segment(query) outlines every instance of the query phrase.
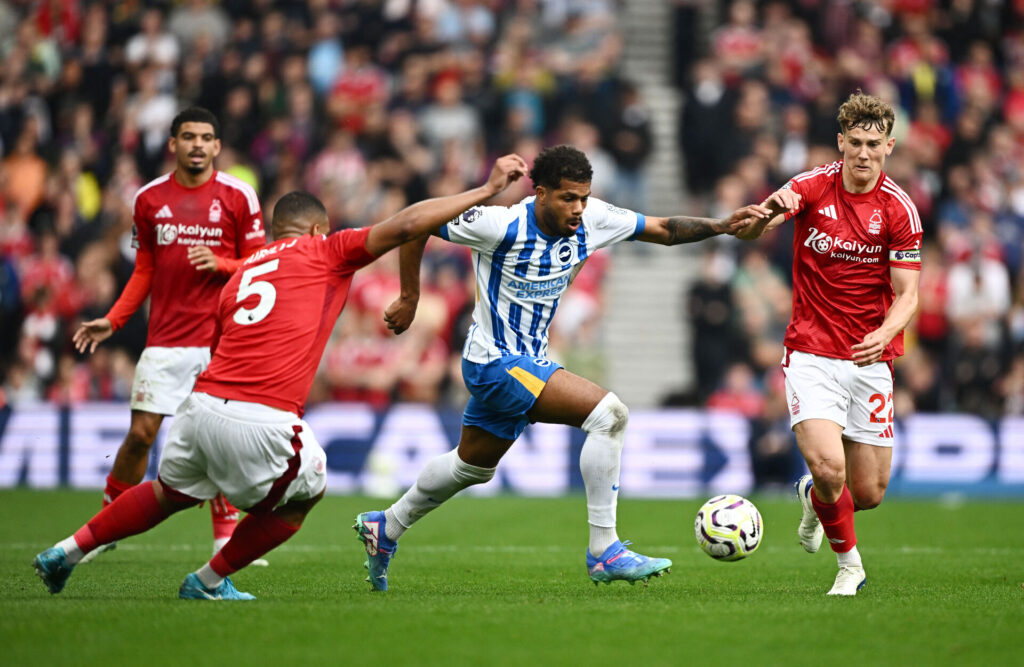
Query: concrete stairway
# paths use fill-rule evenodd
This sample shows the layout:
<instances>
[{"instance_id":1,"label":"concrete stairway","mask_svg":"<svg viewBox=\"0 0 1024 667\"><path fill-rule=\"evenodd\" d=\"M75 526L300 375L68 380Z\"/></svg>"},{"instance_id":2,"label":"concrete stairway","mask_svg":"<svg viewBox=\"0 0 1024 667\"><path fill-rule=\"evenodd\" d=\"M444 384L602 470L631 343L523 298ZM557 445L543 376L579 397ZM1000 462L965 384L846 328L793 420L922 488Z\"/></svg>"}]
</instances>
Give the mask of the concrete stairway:
<instances>
[{"instance_id":1,"label":"concrete stairway","mask_svg":"<svg viewBox=\"0 0 1024 667\"><path fill-rule=\"evenodd\" d=\"M690 330L684 318L684 296L696 273L700 245L667 248L643 243L624 243L617 246L606 285L607 307L604 324L604 337L607 360L607 383L628 405L639 408L656 406L668 393L689 387L693 373L689 349ZM647 171L648 201L642 212L649 215L701 214L688 208L682 180L682 158L677 144L678 120L682 102L680 92L672 83L672 9L670 3L659 0L631 0L620 5L620 19L625 41L623 74L640 85L644 101L652 115L655 146Z\"/></svg>"}]
</instances>

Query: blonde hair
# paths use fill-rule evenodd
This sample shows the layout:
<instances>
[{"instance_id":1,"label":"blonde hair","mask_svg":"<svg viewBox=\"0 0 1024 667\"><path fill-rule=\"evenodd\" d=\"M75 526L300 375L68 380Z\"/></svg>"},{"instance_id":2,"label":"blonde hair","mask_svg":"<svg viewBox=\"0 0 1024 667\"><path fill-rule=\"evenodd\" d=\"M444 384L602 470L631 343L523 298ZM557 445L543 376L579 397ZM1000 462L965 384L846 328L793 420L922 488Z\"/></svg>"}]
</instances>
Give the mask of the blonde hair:
<instances>
[{"instance_id":1,"label":"blonde hair","mask_svg":"<svg viewBox=\"0 0 1024 667\"><path fill-rule=\"evenodd\" d=\"M883 132L886 137L890 136L895 120L895 113L893 107L876 96L866 94L859 90L853 94L839 108L837 120L844 134L857 127L861 127L867 130L876 129Z\"/></svg>"}]
</instances>

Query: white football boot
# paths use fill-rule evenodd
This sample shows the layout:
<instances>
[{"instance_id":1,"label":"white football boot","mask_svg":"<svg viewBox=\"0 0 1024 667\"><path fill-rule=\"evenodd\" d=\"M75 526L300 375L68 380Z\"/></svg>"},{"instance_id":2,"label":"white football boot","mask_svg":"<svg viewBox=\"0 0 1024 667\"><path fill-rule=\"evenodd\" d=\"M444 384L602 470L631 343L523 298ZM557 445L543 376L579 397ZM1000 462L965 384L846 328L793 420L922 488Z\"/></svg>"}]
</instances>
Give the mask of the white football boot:
<instances>
[{"instance_id":1,"label":"white football boot","mask_svg":"<svg viewBox=\"0 0 1024 667\"><path fill-rule=\"evenodd\" d=\"M845 565L840 567L833 586L827 595L832 596L855 596L861 587L863 587L866 581L866 576L864 568L858 565Z\"/></svg>"},{"instance_id":2,"label":"white football boot","mask_svg":"<svg viewBox=\"0 0 1024 667\"><path fill-rule=\"evenodd\" d=\"M795 484L797 494L802 506L802 515L798 530L799 541L805 550L810 553L817 552L823 540L824 530L814 509L810 495L813 484L813 478L809 474L801 477Z\"/></svg>"}]
</instances>

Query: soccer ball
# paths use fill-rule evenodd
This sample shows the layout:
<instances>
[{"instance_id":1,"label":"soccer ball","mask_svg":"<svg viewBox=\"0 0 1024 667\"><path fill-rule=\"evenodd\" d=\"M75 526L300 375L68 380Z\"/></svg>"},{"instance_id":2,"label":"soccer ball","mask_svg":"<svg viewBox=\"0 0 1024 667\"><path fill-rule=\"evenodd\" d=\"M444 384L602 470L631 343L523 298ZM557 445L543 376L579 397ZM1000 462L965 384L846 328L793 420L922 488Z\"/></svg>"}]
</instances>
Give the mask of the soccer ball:
<instances>
[{"instance_id":1,"label":"soccer ball","mask_svg":"<svg viewBox=\"0 0 1024 667\"><path fill-rule=\"evenodd\" d=\"M697 542L708 555L718 560L733 561L742 559L754 552L760 544L763 534L763 525L761 515L752 502L738 495L730 494L716 496L708 500L697 513L694 525Z\"/></svg>"}]
</instances>

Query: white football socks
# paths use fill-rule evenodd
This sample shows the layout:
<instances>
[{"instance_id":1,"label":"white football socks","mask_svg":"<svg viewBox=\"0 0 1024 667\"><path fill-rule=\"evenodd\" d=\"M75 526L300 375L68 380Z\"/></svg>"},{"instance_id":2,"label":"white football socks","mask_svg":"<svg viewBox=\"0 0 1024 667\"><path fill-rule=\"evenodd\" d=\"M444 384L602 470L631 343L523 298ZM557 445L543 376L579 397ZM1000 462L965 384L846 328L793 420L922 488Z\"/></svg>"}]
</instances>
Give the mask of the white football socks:
<instances>
[{"instance_id":1,"label":"white football socks","mask_svg":"<svg viewBox=\"0 0 1024 667\"><path fill-rule=\"evenodd\" d=\"M609 392L598 404L584 422L582 428L587 434L580 456L580 468L586 491L588 515L588 522L590 526L589 550L593 556L600 557L605 550L618 539L616 528L616 512L622 451L628 417L628 409L614 393Z\"/></svg>"},{"instance_id":2,"label":"white football socks","mask_svg":"<svg viewBox=\"0 0 1024 667\"><path fill-rule=\"evenodd\" d=\"M396 540L415 522L453 496L459 491L472 485L486 483L493 478L496 468L485 468L472 465L461 460L456 448L429 461L419 475L415 484L385 512L385 534L388 539Z\"/></svg>"},{"instance_id":3,"label":"white football socks","mask_svg":"<svg viewBox=\"0 0 1024 667\"><path fill-rule=\"evenodd\" d=\"M78 545L73 536L70 536L57 543L57 547L62 547L65 553L66 562L70 565L75 565L81 561L85 554Z\"/></svg>"},{"instance_id":4,"label":"white football socks","mask_svg":"<svg viewBox=\"0 0 1024 667\"><path fill-rule=\"evenodd\" d=\"M855 546L846 552L837 552L837 559L839 567L846 566L851 566L862 567L862 561L856 546Z\"/></svg>"},{"instance_id":5,"label":"white football socks","mask_svg":"<svg viewBox=\"0 0 1024 667\"><path fill-rule=\"evenodd\" d=\"M224 579L211 568L209 562L208 562L195 572L195 573L199 579L207 588L214 589L221 585Z\"/></svg>"}]
</instances>

